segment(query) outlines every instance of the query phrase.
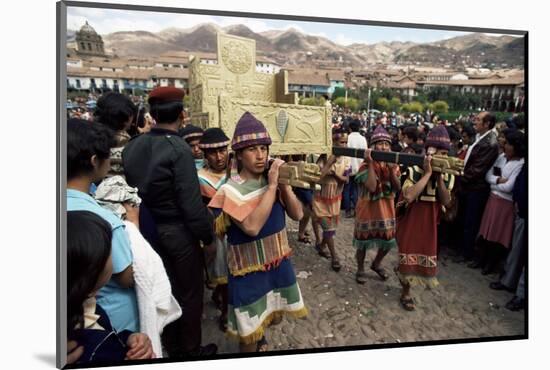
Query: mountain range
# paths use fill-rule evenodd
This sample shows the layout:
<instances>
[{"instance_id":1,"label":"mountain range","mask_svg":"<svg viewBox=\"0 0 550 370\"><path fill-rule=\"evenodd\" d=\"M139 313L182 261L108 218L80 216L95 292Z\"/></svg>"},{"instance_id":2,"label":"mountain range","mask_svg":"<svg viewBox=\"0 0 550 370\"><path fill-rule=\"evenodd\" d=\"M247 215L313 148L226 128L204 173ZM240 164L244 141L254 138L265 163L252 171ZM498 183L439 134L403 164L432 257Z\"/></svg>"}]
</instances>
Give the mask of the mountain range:
<instances>
[{"instance_id":1,"label":"mountain range","mask_svg":"<svg viewBox=\"0 0 550 370\"><path fill-rule=\"evenodd\" d=\"M349 66L364 66L378 63L387 64L391 63L428 65L435 66L448 66L456 68L467 66L503 66L524 68L524 38L509 36L489 36L485 34L475 33L429 43L401 42L396 41L371 44L353 44L346 46L338 44L324 37L308 35L292 28L285 30L271 30L257 33L244 25L232 25L223 28L215 24L205 23L189 28L168 28L156 33L145 31L123 31L102 35L107 51L120 56L153 56L172 51L216 52L216 32L223 32L256 40L257 53L274 60L281 64L297 64L304 63L308 57L317 62L338 63ZM67 40L74 39L74 30L69 30Z\"/></svg>"}]
</instances>

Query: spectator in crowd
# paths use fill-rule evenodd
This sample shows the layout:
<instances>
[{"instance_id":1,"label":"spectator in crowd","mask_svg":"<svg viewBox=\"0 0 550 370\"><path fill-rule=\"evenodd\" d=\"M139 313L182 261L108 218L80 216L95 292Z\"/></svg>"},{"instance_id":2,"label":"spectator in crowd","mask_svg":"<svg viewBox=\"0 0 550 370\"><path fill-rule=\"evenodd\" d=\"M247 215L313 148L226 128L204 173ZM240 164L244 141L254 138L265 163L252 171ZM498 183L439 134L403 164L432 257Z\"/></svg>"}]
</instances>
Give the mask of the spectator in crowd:
<instances>
[{"instance_id":1,"label":"spectator in crowd","mask_svg":"<svg viewBox=\"0 0 550 370\"><path fill-rule=\"evenodd\" d=\"M475 140L476 133L474 128L470 125L465 125L462 130L461 134L462 138L462 145L457 154L457 157L463 160L464 160L468 150L469 146L472 145Z\"/></svg>"},{"instance_id":2,"label":"spectator in crowd","mask_svg":"<svg viewBox=\"0 0 550 370\"><path fill-rule=\"evenodd\" d=\"M103 180L110 168L110 150L115 144L112 131L103 125L93 124L83 120L73 119L67 122L67 211L90 211L101 217L111 225L112 237L111 243L113 274L106 284L97 292L97 301L106 312L114 329L120 331L127 330L133 332L139 331L139 319L136 295L134 288L133 271L132 265L133 259L130 243L123 221L114 213L100 206L94 198L88 194L91 183ZM139 210L129 205L124 205L127 212L127 220L138 224Z\"/></svg>"},{"instance_id":3,"label":"spectator in crowd","mask_svg":"<svg viewBox=\"0 0 550 370\"><path fill-rule=\"evenodd\" d=\"M498 263L500 258L510 247L514 225L514 219L513 190L516 179L523 166L526 147L523 133L514 130L506 132L504 152L499 155L492 167L487 173L485 178L492 188L483 216L479 232L481 249L482 250L480 262L483 266L483 275L490 273Z\"/></svg>"},{"instance_id":4,"label":"spectator in crowd","mask_svg":"<svg viewBox=\"0 0 550 370\"><path fill-rule=\"evenodd\" d=\"M151 359L155 357L150 340L146 334L133 332L127 329L117 330L112 326L109 316L96 300L96 293L110 281L113 271L113 263L111 254L113 233L110 224L98 215L88 211L68 211L67 216L67 315L68 338L82 347L82 353L75 363L81 364L97 362L114 362L126 360Z\"/></svg>"},{"instance_id":5,"label":"spectator in crowd","mask_svg":"<svg viewBox=\"0 0 550 370\"><path fill-rule=\"evenodd\" d=\"M115 147L111 149L111 168L107 176L123 175L124 171L122 167L122 151L131 137L128 131L131 127L137 113L137 108L129 97L120 93L110 92L103 95L98 99L96 109L94 113L95 121L103 124L115 132Z\"/></svg>"},{"instance_id":6,"label":"spectator in crowd","mask_svg":"<svg viewBox=\"0 0 550 370\"><path fill-rule=\"evenodd\" d=\"M460 177L461 194L463 198L462 206L464 207L464 229L462 254L463 260L470 261L474 260L475 245L483 212L489 195L489 186L485 179L487 173L495 161L498 155L498 146L496 136L493 130L496 120L495 116L491 112L483 111L476 116L474 121L475 123L474 127L477 134L476 140L468 149L464 162L465 162L464 175ZM478 265L478 261L476 261L472 266Z\"/></svg>"},{"instance_id":7,"label":"spectator in crowd","mask_svg":"<svg viewBox=\"0 0 550 370\"><path fill-rule=\"evenodd\" d=\"M412 125L407 125L403 130L403 141L404 147L407 147L415 143L417 143L418 135L418 128Z\"/></svg>"},{"instance_id":8,"label":"spectator in crowd","mask_svg":"<svg viewBox=\"0 0 550 370\"><path fill-rule=\"evenodd\" d=\"M153 120L150 114L146 110L143 104L140 104L137 111L136 118L134 122L128 132L131 137L144 133L146 133L150 131L153 125Z\"/></svg>"},{"instance_id":9,"label":"spectator in crowd","mask_svg":"<svg viewBox=\"0 0 550 370\"><path fill-rule=\"evenodd\" d=\"M455 128L451 126L442 126L446 128L451 141L451 146L448 154L449 156L456 157L458 153L459 149L459 144L461 140L461 136Z\"/></svg>"},{"instance_id":10,"label":"spectator in crowd","mask_svg":"<svg viewBox=\"0 0 550 370\"><path fill-rule=\"evenodd\" d=\"M523 114L519 114L512 118L514 119L512 120L517 130L518 130L524 133L525 134L526 125L525 118Z\"/></svg>"},{"instance_id":11,"label":"spectator in crowd","mask_svg":"<svg viewBox=\"0 0 550 370\"><path fill-rule=\"evenodd\" d=\"M515 181L513 192L513 199L515 206L515 217L512 246L505 264L504 273L499 280L490 284L490 289L500 290L504 289L510 291L519 290L518 281L525 267L527 252L526 224L527 214L527 164L524 163L520 172ZM519 296L524 299L523 295L515 293Z\"/></svg>"},{"instance_id":12,"label":"spectator in crowd","mask_svg":"<svg viewBox=\"0 0 550 370\"><path fill-rule=\"evenodd\" d=\"M526 307L525 286L525 279L526 267L524 267L517 286L514 297L510 301L506 303L505 307L509 310L514 311L518 311L523 309Z\"/></svg>"},{"instance_id":13,"label":"spectator in crowd","mask_svg":"<svg viewBox=\"0 0 550 370\"><path fill-rule=\"evenodd\" d=\"M418 137L416 143L419 145L423 146L425 145L426 135L424 132L420 132L418 135ZM423 127L422 125L419 127Z\"/></svg>"}]
</instances>

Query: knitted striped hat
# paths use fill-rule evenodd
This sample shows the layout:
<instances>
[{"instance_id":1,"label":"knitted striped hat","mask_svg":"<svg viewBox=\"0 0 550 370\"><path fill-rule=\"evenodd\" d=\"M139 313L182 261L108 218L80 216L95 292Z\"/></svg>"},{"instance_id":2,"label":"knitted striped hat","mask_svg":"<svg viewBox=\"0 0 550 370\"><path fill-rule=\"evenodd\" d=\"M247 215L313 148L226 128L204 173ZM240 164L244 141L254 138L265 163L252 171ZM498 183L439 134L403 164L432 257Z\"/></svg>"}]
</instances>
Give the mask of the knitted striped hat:
<instances>
[{"instance_id":1,"label":"knitted striped hat","mask_svg":"<svg viewBox=\"0 0 550 370\"><path fill-rule=\"evenodd\" d=\"M391 140L391 136L388 133L383 127L384 126L378 125L380 126L377 126L372 135L370 139L371 146L378 142L383 141L385 141L391 144L392 138Z\"/></svg>"},{"instance_id":2,"label":"knitted striped hat","mask_svg":"<svg viewBox=\"0 0 550 370\"><path fill-rule=\"evenodd\" d=\"M245 112L237 123L231 145L231 147L234 151L256 145L271 145L272 141L263 123L258 120L249 112Z\"/></svg>"},{"instance_id":3,"label":"knitted striped hat","mask_svg":"<svg viewBox=\"0 0 550 370\"><path fill-rule=\"evenodd\" d=\"M199 145L199 149L214 149L228 146L231 140L227 137L222 129L215 127L214 128L210 128L204 131L204 133L200 140Z\"/></svg>"},{"instance_id":4,"label":"knitted striped hat","mask_svg":"<svg viewBox=\"0 0 550 370\"><path fill-rule=\"evenodd\" d=\"M195 126L191 124L187 124L183 129L179 130L178 134L185 140L189 142L190 141L194 140L199 139L202 137L204 132L202 128Z\"/></svg>"},{"instance_id":5,"label":"knitted striped hat","mask_svg":"<svg viewBox=\"0 0 550 370\"><path fill-rule=\"evenodd\" d=\"M443 125L438 125L432 129L427 136L425 143L426 148L430 147L434 147L438 149L449 150L450 148L450 138L448 133L446 129Z\"/></svg>"}]
</instances>

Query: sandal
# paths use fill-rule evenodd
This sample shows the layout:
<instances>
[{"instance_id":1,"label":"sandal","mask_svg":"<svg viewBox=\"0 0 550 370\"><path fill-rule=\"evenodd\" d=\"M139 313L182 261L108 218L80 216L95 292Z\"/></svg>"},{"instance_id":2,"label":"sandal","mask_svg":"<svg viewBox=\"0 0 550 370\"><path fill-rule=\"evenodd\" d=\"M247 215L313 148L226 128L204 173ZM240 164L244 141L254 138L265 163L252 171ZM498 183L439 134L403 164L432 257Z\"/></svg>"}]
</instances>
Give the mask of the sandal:
<instances>
[{"instance_id":1,"label":"sandal","mask_svg":"<svg viewBox=\"0 0 550 370\"><path fill-rule=\"evenodd\" d=\"M321 249L321 246L319 245L315 245L314 247L318 254L323 257L328 259L329 258L331 257L329 253L325 250Z\"/></svg>"},{"instance_id":2,"label":"sandal","mask_svg":"<svg viewBox=\"0 0 550 370\"><path fill-rule=\"evenodd\" d=\"M297 241L305 244L311 244L311 238L310 240L309 236L305 235L302 237L298 237Z\"/></svg>"},{"instance_id":3,"label":"sandal","mask_svg":"<svg viewBox=\"0 0 550 370\"><path fill-rule=\"evenodd\" d=\"M264 336L262 336L262 337L256 344L256 352L267 352L268 347L268 343Z\"/></svg>"},{"instance_id":4,"label":"sandal","mask_svg":"<svg viewBox=\"0 0 550 370\"><path fill-rule=\"evenodd\" d=\"M414 301L412 297L404 298L405 297L400 297L400 302L403 308L408 311L412 311L415 310L415 306Z\"/></svg>"},{"instance_id":5,"label":"sandal","mask_svg":"<svg viewBox=\"0 0 550 370\"><path fill-rule=\"evenodd\" d=\"M357 272L356 275L356 282L359 284L365 284L367 281L367 276L365 272L363 271L361 272Z\"/></svg>"},{"instance_id":6,"label":"sandal","mask_svg":"<svg viewBox=\"0 0 550 370\"><path fill-rule=\"evenodd\" d=\"M341 268L341 266L339 260L335 260L333 259L331 263L331 267L335 272L339 272Z\"/></svg>"},{"instance_id":7,"label":"sandal","mask_svg":"<svg viewBox=\"0 0 550 370\"><path fill-rule=\"evenodd\" d=\"M370 269L376 273L381 279L381 280L386 281L388 278L389 277L384 268L382 268L379 266L375 268L374 265L371 264Z\"/></svg>"}]
</instances>

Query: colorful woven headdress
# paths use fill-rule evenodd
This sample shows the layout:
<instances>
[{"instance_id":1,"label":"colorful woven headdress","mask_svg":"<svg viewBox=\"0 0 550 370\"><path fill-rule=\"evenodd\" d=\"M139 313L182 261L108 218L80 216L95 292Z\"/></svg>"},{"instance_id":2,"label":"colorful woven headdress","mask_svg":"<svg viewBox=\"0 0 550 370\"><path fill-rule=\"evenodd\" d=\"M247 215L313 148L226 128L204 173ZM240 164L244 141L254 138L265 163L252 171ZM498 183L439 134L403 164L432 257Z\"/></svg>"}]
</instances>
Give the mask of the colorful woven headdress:
<instances>
[{"instance_id":1,"label":"colorful woven headdress","mask_svg":"<svg viewBox=\"0 0 550 370\"><path fill-rule=\"evenodd\" d=\"M266 128L262 122L258 120L249 112L245 112L236 125L231 145L232 150L235 151L256 145L271 145L272 141ZM238 174L238 168L237 159L234 154L231 160L231 179L236 182L240 183L243 181Z\"/></svg>"},{"instance_id":2,"label":"colorful woven headdress","mask_svg":"<svg viewBox=\"0 0 550 370\"><path fill-rule=\"evenodd\" d=\"M432 129L427 136L425 144L426 148L430 147L434 147L438 149L449 150L451 142L448 133L446 129L443 125L438 125Z\"/></svg>"},{"instance_id":3,"label":"colorful woven headdress","mask_svg":"<svg viewBox=\"0 0 550 370\"><path fill-rule=\"evenodd\" d=\"M230 144L230 139L227 137L222 129L216 127L210 128L204 131L199 143L199 148L203 150L206 149L215 149L219 148L226 147Z\"/></svg>"},{"instance_id":4,"label":"colorful woven headdress","mask_svg":"<svg viewBox=\"0 0 550 370\"><path fill-rule=\"evenodd\" d=\"M258 120L249 112L245 112L237 123L232 141L231 146L234 151L255 145L271 145L272 141L263 123Z\"/></svg>"},{"instance_id":5,"label":"colorful woven headdress","mask_svg":"<svg viewBox=\"0 0 550 370\"><path fill-rule=\"evenodd\" d=\"M370 139L371 146L377 143L378 142L385 141L391 144L392 139L388 132L380 125L378 126L377 126L372 135Z\"/></svg>"}]
</instances>

